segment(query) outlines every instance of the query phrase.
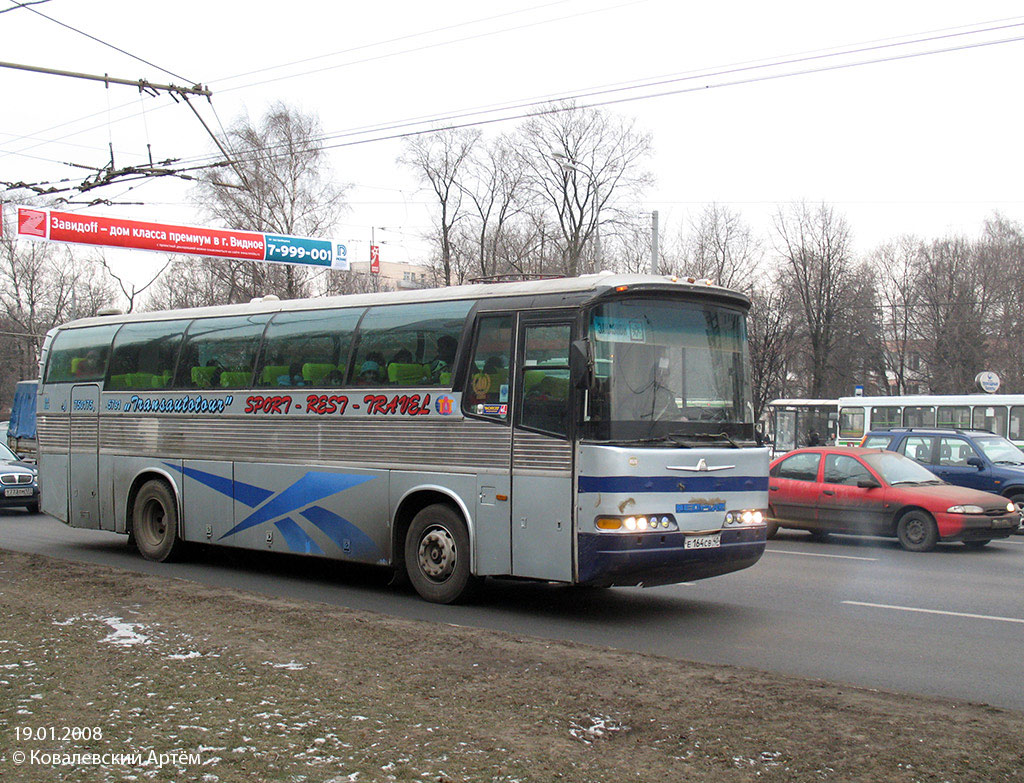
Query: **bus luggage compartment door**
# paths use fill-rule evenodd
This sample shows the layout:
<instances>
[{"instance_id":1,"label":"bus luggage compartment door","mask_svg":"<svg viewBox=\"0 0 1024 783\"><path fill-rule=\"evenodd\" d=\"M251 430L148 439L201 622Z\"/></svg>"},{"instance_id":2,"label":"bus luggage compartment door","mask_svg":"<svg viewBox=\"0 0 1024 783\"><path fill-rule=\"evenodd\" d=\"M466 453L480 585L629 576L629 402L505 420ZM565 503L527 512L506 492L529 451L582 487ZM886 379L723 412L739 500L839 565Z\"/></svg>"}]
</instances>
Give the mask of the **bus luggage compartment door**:
<instances>
[{"instance_id":1,"label":"bus luggage compartment door","mask_svg":"<svg viewBox=\"0 0 1024 783\"><path fill-rule=\"evenodd\" d=\"M72 388L70 398L69 483L70 525L75 527L99 529L98 477L99 405L100 393L97 385L79 385Z\"/></svg>"},{"instance_id":2,"label":"bus luggage compartment door","mask_svg":"<svg viewBox=\"0 0 1024 783\"><path fill-rule=\"evenodd\" d=\"M518 430L514 432L512 498L512 572L514 576L569 582L573 580L573 530L572 519L573 491L570 443L558 439ZM553 463L564 463L556 467Z\"/></svg>"}]
</instances>

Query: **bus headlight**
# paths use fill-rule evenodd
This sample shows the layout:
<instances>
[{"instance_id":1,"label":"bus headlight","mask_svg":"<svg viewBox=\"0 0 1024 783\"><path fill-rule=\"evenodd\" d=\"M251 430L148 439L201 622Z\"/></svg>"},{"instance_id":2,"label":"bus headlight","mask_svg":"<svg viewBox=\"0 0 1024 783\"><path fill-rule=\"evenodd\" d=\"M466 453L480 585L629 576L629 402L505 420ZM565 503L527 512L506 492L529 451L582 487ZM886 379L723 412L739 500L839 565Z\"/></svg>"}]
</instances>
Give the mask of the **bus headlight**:
<instances>
[{"instance_id":1,"label":"bus headlight","mask_svg":"<svg viewBox=\"0 0 1024 783\"><path fill-rule=\"evenodd\" d=\"M755 526L763 524L767 514L763 510L757 509L746 509L726 512L724 527L747 526Z\"/></svg>"},{"instance_id":2,"label":"bus headlight","mask_svg":"<svg viewBox=\"0 0 1024 783\"><path fill-rule=\"evenodd\" d=\"M595 529L604 532L632 533L643 532L655 532L660 533L677 531L678 527L673 515L665 514L654 514L650 515L610 516L600 516L595 519Z\"/></svg>"}]
</instances>

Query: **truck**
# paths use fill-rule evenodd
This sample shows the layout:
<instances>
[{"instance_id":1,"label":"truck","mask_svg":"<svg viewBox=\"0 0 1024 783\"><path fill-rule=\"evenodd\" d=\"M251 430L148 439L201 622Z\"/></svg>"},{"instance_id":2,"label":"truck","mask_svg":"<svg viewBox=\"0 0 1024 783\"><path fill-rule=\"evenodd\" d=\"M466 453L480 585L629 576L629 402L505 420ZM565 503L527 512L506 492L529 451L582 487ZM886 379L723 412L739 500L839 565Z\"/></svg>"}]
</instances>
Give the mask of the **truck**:
<instances>
[{"instance_id":1,"label":"truck","mask_svg":"<svg viewBox=\"0 0 1024 783\"><path fill-rule=\"evenodd\" d=\"M9 448L19 455L33 462L37 455L36 426L36 399L38 387L38 380L27 380L17 382L7 434L7 444Z\"/></svg>"}]
</instances>

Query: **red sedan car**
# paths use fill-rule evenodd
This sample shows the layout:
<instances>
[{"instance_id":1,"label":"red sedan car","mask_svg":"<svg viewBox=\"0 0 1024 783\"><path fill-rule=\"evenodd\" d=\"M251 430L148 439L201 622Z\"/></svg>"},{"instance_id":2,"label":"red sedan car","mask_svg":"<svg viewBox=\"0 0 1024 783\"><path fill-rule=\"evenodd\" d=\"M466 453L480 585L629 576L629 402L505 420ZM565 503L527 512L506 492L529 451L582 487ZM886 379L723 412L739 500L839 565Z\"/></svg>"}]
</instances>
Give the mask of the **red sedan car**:
<instances>
[{"instance_id":1,"label":"red sedan car","mask_svg":"<svg viewBox=\"0 0 1024 783\"><path fill-rule=\"evenodd\" d=\"M781 527L803 529L822 536L830 532L896 537L903 548L912 551L930 551L938 541L959 541L970 547L981 547L993 539L1011 536L1021 520L1015 505L999 495L947 484L916 462L896 452L877 449L835 447L797 449L771 462L769 477L769 538Z\"/></svg>"}]
</instances>

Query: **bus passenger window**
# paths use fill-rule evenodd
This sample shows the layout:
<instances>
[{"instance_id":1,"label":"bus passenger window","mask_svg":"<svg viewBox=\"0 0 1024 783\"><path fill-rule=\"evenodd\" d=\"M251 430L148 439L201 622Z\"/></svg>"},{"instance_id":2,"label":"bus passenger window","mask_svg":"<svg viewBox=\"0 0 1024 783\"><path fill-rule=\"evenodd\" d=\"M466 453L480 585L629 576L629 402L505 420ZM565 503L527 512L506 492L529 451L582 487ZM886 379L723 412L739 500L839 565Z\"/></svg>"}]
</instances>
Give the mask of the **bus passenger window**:
<instances>
[{"instance_id":1,"label":"bus passenger window","mask_svg":"<svg viewBox=\"0 0 1024 783\"><path fill-rule=\"evenodd\" d=\"M109 390L146 390L167 388L171 383L183 334L190 321L184 320L125 323L114 338L105 387Z\"/></svg>"},{"instance_id":2,"label":"bus passenger window","mask_svg":"<svg viewBox=\"0 0 1024 783\"><path fill-rule=\"evenodd\" d=\"M198 319L191 323L186 334L174 380L174 388L214 389L219 388L244 388L251 384L256 354L269 314Z\"/></svg>"},{"instance_id":3,"label":"bus passenger window","mask_svg":"<svg viewBox=\"0 0 1024 783\"><path fill-rule=\"evenodd\" d=\"M255 385L263 387L302 387L306 386L335 387L344 385L354 331L363 309L351 308L277 313L273 318L267 328L255 374Z\"/></svg>"},{"instance_id":4,"label":"bus passenger window","mask_svg":"<svg viewBox=\"0 0 1024 783\"><path fill-rule=\"evenodd\" d=\"M369 309L359 325L353 365L357 376L368 361L379 364L382 385L404 387L451 386L452 366L468 312L473 303L466 300L377 306Z\"/></svg>"},{"instance_id":5,"label":"bus passenger window","mask_svg":"<svg viewBox=\"0 0 1024 783\"><path fill-rule=\"evenodd\" d=\"M482 317L479 322L463 398L463 407L466 412L504 421L508 421L509 388L509 367L511 355L512 317L508 315Z\"/></svg>"},{"instance_id":6,"label":"bus passenger window","mask_svg":"<svg viewBox=\"0 0 1024 783\"><path fill-rule=\"evenodd\" d=\"M118 328L118 324L62 330L57 336L50 350L46 372L46 383L72 382L99 381L104 378L111 341Z\"/></svg>"}]
</instances>

